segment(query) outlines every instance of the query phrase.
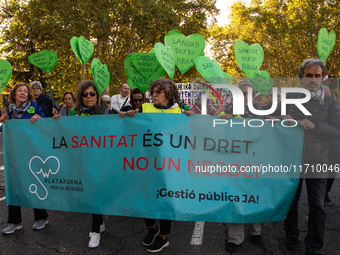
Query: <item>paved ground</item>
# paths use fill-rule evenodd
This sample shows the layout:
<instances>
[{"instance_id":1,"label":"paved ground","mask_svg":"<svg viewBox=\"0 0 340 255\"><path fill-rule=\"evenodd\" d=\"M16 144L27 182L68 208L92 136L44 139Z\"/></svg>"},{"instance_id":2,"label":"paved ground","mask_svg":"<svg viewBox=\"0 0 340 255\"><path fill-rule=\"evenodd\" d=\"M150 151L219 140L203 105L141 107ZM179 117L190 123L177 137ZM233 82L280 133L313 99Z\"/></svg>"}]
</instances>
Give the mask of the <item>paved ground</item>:
<instances>
[{"instance_id":1,"label":"paved ground","mask_svg":"<svg viewBox=\"0 0 340 255\"><path fill-rule=\"evenodd\" d=\"M31 229L33 222L33 213L31 208L23 208L22 211L24 228L8 236L0 236L0 254L99 254L147 254L146 250L141 243L147 231L142 219L125 217L105 216L106 231L102 235L101 245L95 249L88 249L87 244L89 239L88 234L91 228L91 216L86 214L55 211L49 211L50 224L43 230L34 231ZM170 246L164 249L160 254L228 254L224 249L226 225L222 223L205 223L202 241L202 245L190 245L196 222L174 222L169 236ZM282 230L283 222L262 223L262 233L263 245L259 246L251 245L249 235L242 245L234 254L249 254L254 255L261 254L296 255L305 253L303 247L298 252L290 252L284 245L284 231ZM326 207L327 215L323 254L340 254L340 181L336 180L330 195L334 205ZM7 209L4 198L5 197L4 182L3 159L2 137L0 134L0 230L7 226ZM306 236L308 213L305 187L304 187L299 209L300 213L299 221L301 233L300 241Z\"/></svg>"}]
</instances>

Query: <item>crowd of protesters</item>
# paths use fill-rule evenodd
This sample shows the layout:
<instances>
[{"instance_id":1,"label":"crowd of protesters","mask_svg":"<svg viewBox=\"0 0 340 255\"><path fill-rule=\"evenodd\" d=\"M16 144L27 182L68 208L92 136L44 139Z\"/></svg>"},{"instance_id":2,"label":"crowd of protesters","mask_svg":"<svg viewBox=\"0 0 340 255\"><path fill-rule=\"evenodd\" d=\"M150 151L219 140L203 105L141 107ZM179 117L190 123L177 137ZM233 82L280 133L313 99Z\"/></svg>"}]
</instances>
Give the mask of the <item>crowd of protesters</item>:
<instances>
[{"instance_id":1,"label":"crowd of protesters","mask_svg":"<svg viewBox=\"0 0 340 255\"><path fill-rule=\"evenodd\" d=\"M38 81L32 82L30 86L24 83L17 83L10 92L9 100L10 104L1 114L0 121L5 122L9 119L30 119L31 124L40 118L53 117L57 120L66 116L114 114L119 114L123 119L126 115L132 118L135 114L152 112L169 113L183 113L189 116L202 113L201 95L197 97L196 103L189 108L180 102L179 93L176 86L171 80L160 78L152 83L148 92L150 99L137 87L130 92L128 84L124 83L120 85L118 94L111 97L107 95L99 95L95 83L91 80L84 81L79 87L76 93L67 90L62 97L63 104L58 109L47 96L42 94L42 84ZM323 61L316 59L308 59L300 65L298 73L302 86L310 92L311 100L303 106L313 115L307 116L295 105L289 105L286 110L287 115L281 115L280 103L270 116L258 116L250 111L248 105L248 97L255 97L255 88L249 80L243 80L236 86L244 93L244 115L233 115L233 104L229 104L225 107L216 107L212 112L211 108L207 108L207 113L224 119L237 118L267 118L290 121L296 120L300 121L300 127L304 129L304 144L302 164L340 164L340 111L339 104L333 97L328 87L321 85L327 71ZM335 177L334 173L328 176L320 174L319 176L310 176L306 174L301 174L299 184L283 226L286 233L285 243L289 250L298 250L300 245L298 223L298 205L303 181L306 181L309 209L308 232L304 242L306 249L305 254L321 254L325 229L325 223L326 215L324 207L332 204L330 193ZM171 221L160 219L160 227L156 224L156 219L144 219L148 232L142 242L147 247L149 252L158 252L169 245L167 236L170 232ZM244 224L238 223L228 223L228 236L225 247L226 251L234 253L244 240ZM11 234L22 228L20 207L8 205L8 227L2 230L2 234ZM89 247L94 248L100 245L100 233L106 230L101 214L92 214L92 228L90 235ZM32 229L42 229L49 223L47 211L43 209L34 209L35 222ZM248 224L252 244L258 245L262 243L261 236L261 227L259 222ZM259 110L269 110L272 106L273 98L279 102L281 96L279 92L275 95L271 89L267 96L267 104L262 106L257 102L253 100L253 108ZM287 95L288 98L304 98L303 93L292 93Z\"/></svg>"}]
</instances>

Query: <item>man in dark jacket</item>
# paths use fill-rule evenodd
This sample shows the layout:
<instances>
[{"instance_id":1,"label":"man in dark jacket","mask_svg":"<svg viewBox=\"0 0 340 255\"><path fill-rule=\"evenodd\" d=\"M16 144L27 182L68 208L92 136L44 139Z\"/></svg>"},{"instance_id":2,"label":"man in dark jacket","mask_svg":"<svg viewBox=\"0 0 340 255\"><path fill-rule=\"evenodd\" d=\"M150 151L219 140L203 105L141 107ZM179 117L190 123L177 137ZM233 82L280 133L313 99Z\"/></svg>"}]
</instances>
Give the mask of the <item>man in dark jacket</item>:
<instances>
[{"instance_id":1,"label":"man in dark jacket","mask_svg":"<svg viewBox=\"0 0 340 255\"><path fill-rule=\"evenodd\" d=\"M45 118L49 117L53 117L53 112L59 113L58 112L57 108L55 105L53 106L52 100L48 97L42 94L42 86L40 82L38 81L33 81L31 84L31 86L32 92L37 104L42 108ZM53 109L54 107L54 111Z\"/></svg>"},{"instance_id":2,"label":"man in dark jacket","mask_svg":"<svg viewBox=\"0 0 340 255\"><path fill-rule=\"evenodd\" d=\"M297 250L299 245L298 214L298 203L304 178L306 182L309 208L308 228L308 232L304 242L306 249L306 254L321 254L321 249L323 245L323 239L325 228L325 224L326 214L324 208L324 200L326 192L327 180L328 172L320 172L316 171L328 164L329 146L329 141L340 139L340 109L336 100L331 96L325 95L324 90L321 84L326 72L324 62L318 59L308 59L300 65L299 76L305 89L309 90L311 94L311 98L309 102L302 104L313 115L305 116L295 105L288 111L289 115L284 116L283 119L291 119L300 120L300 126L305 130L304 135L304 145L302 163L302 172L297 190L291 206L284 223L284 229L286 232L286 244L290 250ZM299 93L295 97L302 97Z\"/></svg>"}]
</instances>

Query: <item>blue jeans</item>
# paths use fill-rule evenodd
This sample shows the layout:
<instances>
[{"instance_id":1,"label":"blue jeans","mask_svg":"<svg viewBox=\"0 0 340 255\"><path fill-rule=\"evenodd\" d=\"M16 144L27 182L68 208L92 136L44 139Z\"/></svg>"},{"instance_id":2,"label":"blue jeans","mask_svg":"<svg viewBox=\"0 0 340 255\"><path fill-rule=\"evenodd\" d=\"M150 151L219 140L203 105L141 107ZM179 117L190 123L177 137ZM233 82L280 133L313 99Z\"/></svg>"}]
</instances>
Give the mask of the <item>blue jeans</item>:
<instances>
[{"instance_id":1,"label":"blue jeans","mask_svg":"<svg viewBox=\"0 0 340 255\"><path fill-rule=\"evenodd\" d=\"M326 192L327 182L326 178L319 179L311 178L305 178L306 183L308 199L309 211L308 228L308 232L306 237L304 243L308 251L312 253L319 253L323 245L323 239L324 235L326 214L324 208L324 200ZM303 178L299 180L299 184L297 190L290 208L285 220L284 225L284 229L286 232L287 237L299 238L298 219L298 203L300 196L303 182Z\"/></svg>"}]
</instances>

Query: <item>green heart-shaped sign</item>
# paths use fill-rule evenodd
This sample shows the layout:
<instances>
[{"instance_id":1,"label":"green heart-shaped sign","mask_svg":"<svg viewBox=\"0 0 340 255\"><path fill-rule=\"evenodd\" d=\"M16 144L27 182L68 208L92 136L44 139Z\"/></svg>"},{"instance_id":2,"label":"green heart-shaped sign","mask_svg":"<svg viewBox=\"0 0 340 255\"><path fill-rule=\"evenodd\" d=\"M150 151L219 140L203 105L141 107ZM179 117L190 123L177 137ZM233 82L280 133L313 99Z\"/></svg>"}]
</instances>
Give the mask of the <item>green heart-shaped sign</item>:
<instances>
[{"instance_id":1,"label":"green heart-shaped sign","mask_svg":"<svg viewBox=\"0 0 340 255\"><path fill-rule=\"evenodd\" d=\"M227 82L225 78L225 74L219 65L215 60L212 60L208 57L204 56L200 56L196 58L195 63L196 68L203 78L210 82L214 84L227 84Z\"/></svg>"},{"instance_id":2,"label":"green heart-shaped sign","mask_svg":"<svg viewBox=\"0 0 340 255\"><path fill-rule=\"evenodd\" d=\"M83 60L82 60L79 48L79 38L77 37L72 37L70 41L70 44L72 49L74 53L77 57L81 64L84 64Z\"/></svg>"},{"instance_id":3,"label":"green heart-shaped sign","mask_svg":"<svg viewBox=\"0 0 340 255\"><path fill-rule=\"evenodd\" d=\"M158 61L157 60L155 53L150 53L146 54L142 53L133 53L129 55L133 55L131 57L132 62L136 68L142 75L145 79L149 78L159 65L160 65Z\"/></svg>"},{"instance_id":4,"label":"green heart-shaped sign","mask_svg":"<svg viewBox=\"0 0 340 255\"><path fill-rule=\"evenodd\" d=\"M53 51L43 50L39 52L32 54L28 57L29 62L37 67L47 73L51 73L50 72L53 68L57 62L57 54Z\"/></svg>"},{"instance_id":5,"label":"green heart-shaped sign","mask_svg":"<svg viewBox=\"0 0 340 255\"><path fill-rule=\"evenodd\" d=\"M131 91L136 88L138 88L129 77L127 80L127 84L128 84Z\"/></svg>"},{"instance_id":6,"label":"green heart-shaped sign","mask_svg":"<svg viewBox=\"0 0 340 255\"><path fill-rule=\"evenodd\" d=\"M336 35L334 31L333 30L328 33L328 30L325 28L321 28L318 34L317 45L317 49L319 57L319 58L325 62L333 49L334 45L335 45Z\"/></svg>"},{"instance_id":7,"label":"green heart-shaped sign","mask_svg":"<svg viewBox=\"0 0 340 255\"><path fill-rule=\"evenodd\" d=\"M155 54L158 61L167 73L169 76L172 81L175 72L175 69L174 56L172 48L170 46L166 47L161 43L159 42L155 44L154 49Z\"/></svg>"},{"instance_id":8,"label":"green heart-shaped sign","mask_svg":"<svg viewBox=\"0 0 340 255\"><path fill-rule=\"evenodd\" d=\"M98 91L99 96L104 91L109 84L110 82L110 74L108 70L108 68L106 64L102 65L101 64L99 60L97 59L96 61L94 58L95 63L94 66L91 62L91 69L92 67L93 65L93 77Z\"/></svg>"},{"instance_id":9,"label":"green heart-shaped sign","mask_svg":"<svg viewBox=\"0 0 340 255\"><path fill-rule=\"evenodd\" d=\"M11 77L12 73L12 67L10 63L6 60L0 59L0 93L1 93L7 84Z\"/></svg>"},{"instance_id":10,"label":"green heart-shaped sign","mask_svg":"<svg viewBox=\"0 0 340 255\"><path fill-rule=\"evenodd\" d=\"M42 51L32 54L28 57L29 62L34 65L38 67L40 69L44 71L48 70L49 66L50 58L49 51L47 50L42 50Z\"/></svg>"},{"instance_id":11,"label":"green heart-shaped sign","mask_svg":"<svg viewBox=\"0 0 340 255\"><path fill-rule=\"evenodd\" d=\"M256 91L266 96L273 85L273 80L270 76L268 72L264 70L260 70L262 71L257 72L250 80L254 87Z\"/></svg>"},{"instance_id":12,"label":"green heart-shaped sign","mask_svg":"<svg viewBox=\"0 0 340 255\"><path fill-rule=\"evenodd\" d=\"M165 72L165 71L161 65L158 65L158 66L148 79L145 79L143 76L137 69L132 62L132 54L130 54L125 58L124 63L124 68L126 73L128 77L131 82L129 83L128 81L129 87L132 83L133 84L137 87L144 93L148 90L151 83L155 80L163 76ZM134 89L131 86L130 89Z\"/></svg>"},{"instance_id":13,"label":"green heart-shaped sign","mask_svg":"<svg viewBox=\"0 0 340 255\"><path fill-rule=\"evenodd\" d=\"M94 50L94 45L91 41L87 40L86 40L84 36L80 36L79 39L79 51L84 64L90 59L93 54Z\"/></svg>"},{"instance_id":14,"label":"green heart-shaped sign","mask_svg":"<svg viewBox=\"0 0 340 255\"><path fill-rule=\"evenodd\" d=\"M100 68L101 68L101 63L99 59L98 58L94 58L92 61L91 66L91 68L93 79L95 79L95 76L96 74L94 70L95 67Z\"/></svg>"},{"instance_id":15,"label":"green heart-shaped sign","mask_svg":"<svg viewBox=\"0 0 340 255\"><path fill-rule=\"evenodd\" d=\"M57 62L57 53L53 51L49 51L49 61L47 69L45 71L46 73L50 73L53 68Z\"/></svg>"},{"instance_id":16,"label":"green heart-shaped sign","mask_svg":"<svg viewBox=\"0 0 340 255\"><path fill-rule=\"evenodd\" d=\"M183 74L193 66L197 57L202 55L205 47L205 40L203 36L199 34L195 34L185 37L183 34L176 30L170 30L166 35L164 40L166 46L170 46L173 50L175 64L181 73Z\"/></svg>"},{"instance_id":17,"label":"green heart-shaped sign","mask_svg":"<svg viewBox=\"0 0 340 255\"><path fill-rule=\"evenodd\" d=\"M236 40L235 45L235 50L234 52L236 61L241 70L244 72L247 78L251 78L252 77L257 73L263 62L264 55L264 51L260 45L256 43L251 45L250 46L241 40Z\"/></svg>"}]
</instances>

